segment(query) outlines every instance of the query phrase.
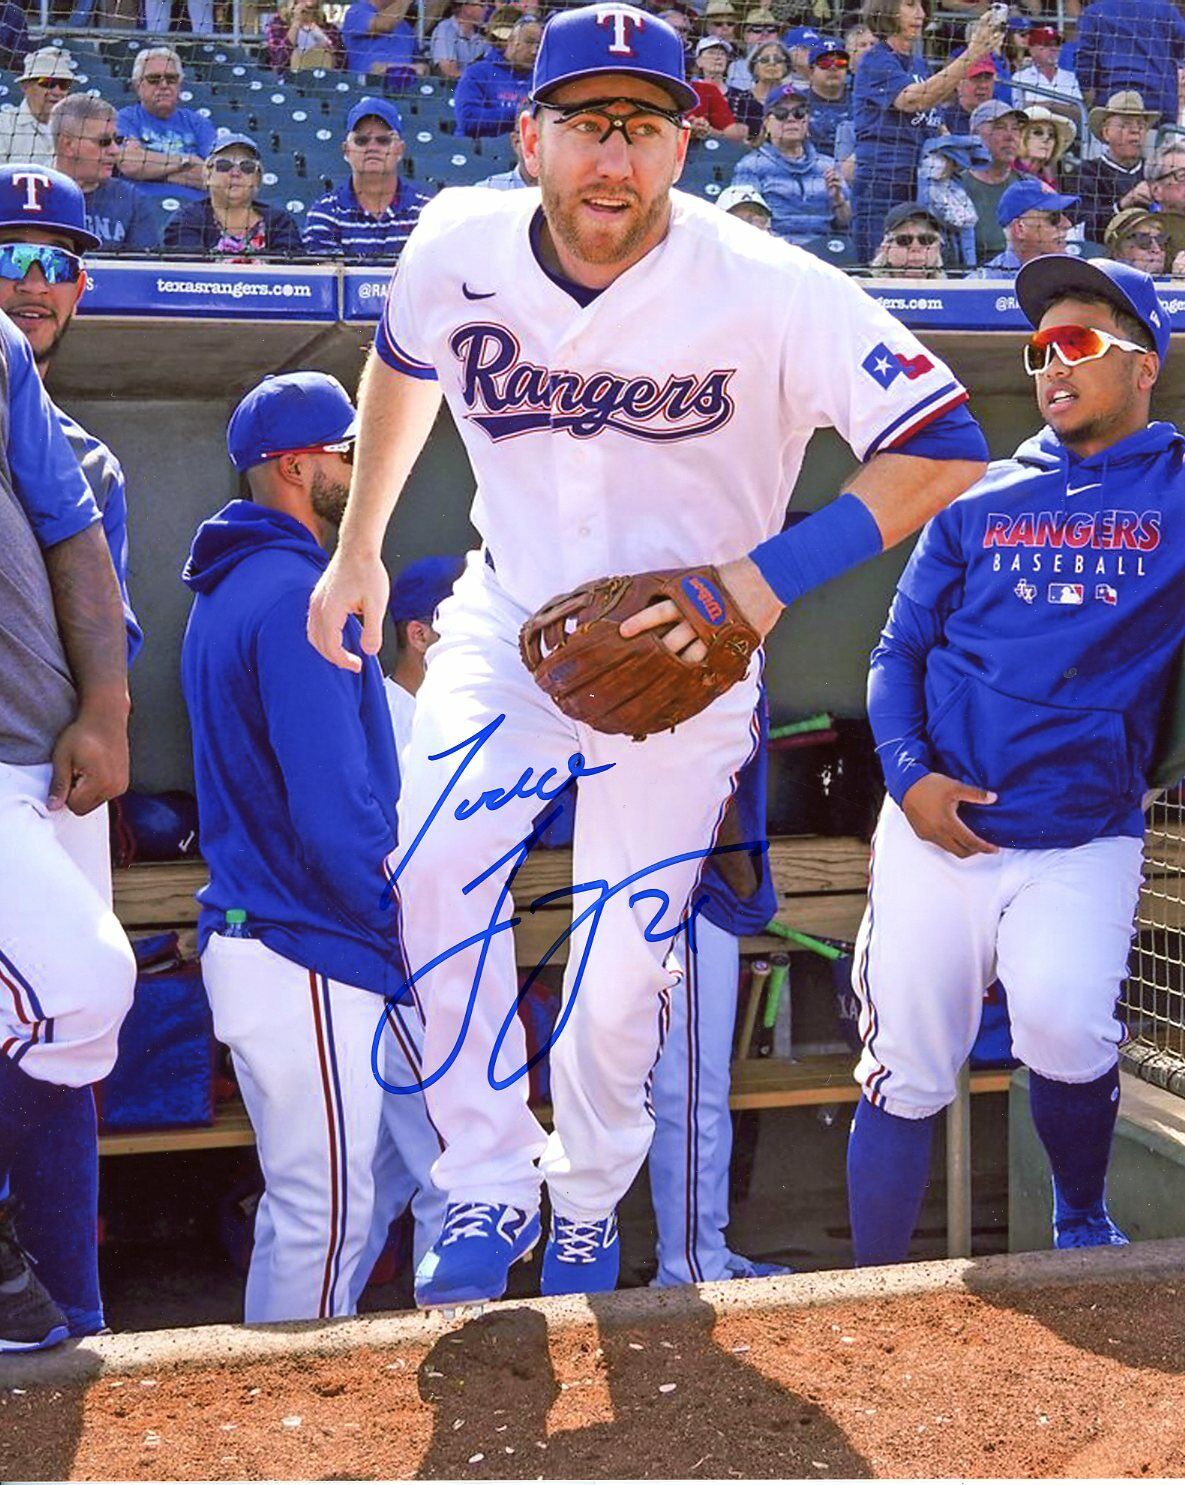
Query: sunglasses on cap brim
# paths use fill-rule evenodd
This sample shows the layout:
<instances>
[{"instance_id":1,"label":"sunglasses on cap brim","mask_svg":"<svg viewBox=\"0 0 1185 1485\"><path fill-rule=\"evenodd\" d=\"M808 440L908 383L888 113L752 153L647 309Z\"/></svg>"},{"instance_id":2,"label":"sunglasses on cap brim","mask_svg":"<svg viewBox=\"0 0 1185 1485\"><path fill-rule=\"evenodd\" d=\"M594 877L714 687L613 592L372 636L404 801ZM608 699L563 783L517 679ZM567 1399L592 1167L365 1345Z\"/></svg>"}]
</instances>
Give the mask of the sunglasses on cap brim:
<instances>
[{"instance_id":1,"label":"sunglasses on cap brim","mask_svg":"<svg viewBox=\"0 0 1185 1485\"><path fill-rule=\"evenodd\" d=\"M261 456L263 461L278 459L286 455L326 453L337 454L349 465L353 464L356 439L352 438L323 444L271 451Z\"/></svg>"},{"instance_id":2,"label":"sunglasses on cap brim","mask_svg":"<svg viewBox=\"0 0 1185 1485\"><path fill-rule=\"evenodd\" d=\"M1067 368L1101 359L1112 348L1139 354L1147 354L1147 348L1127 340L1123 340L1097 328L1075 325L1050 326L1035 332L1023 349L1024 366L1028 375L1035 376L1047 371L1055 354Z\"/></svg>"},{"instance_id":3,"label":"sunglasses on cap brim","mask_svg":"<svg viewBox=\"0 0 1185 1485\"><path fill-rule=\"evenodd\" d=\"M40 269L47 283L51 285L77 282L83 271L82 259L76 254L60 247L17 242L0 243L0 278L12 282L22 282L34 265Z\"/></svg>"}]
</instances>

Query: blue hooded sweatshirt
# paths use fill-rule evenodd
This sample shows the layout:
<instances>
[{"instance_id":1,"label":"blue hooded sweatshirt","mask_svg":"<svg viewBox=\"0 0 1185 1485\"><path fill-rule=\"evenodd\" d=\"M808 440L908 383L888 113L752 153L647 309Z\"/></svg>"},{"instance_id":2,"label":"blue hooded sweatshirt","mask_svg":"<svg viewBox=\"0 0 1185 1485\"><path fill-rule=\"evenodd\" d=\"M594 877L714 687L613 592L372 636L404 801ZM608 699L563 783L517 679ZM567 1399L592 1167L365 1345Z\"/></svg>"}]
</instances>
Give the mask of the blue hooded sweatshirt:
<instances>
[{"instance_id":1,"label":"blue hooded sweatshirt","mask_svg":"<svg viewBox=\"0 0 1185 1485\"><path fill-rule=\"evenodd\" d=\"M309 531L292 517L247 501L236 499L199 527L182 577L196 595L182 647L182 683L191 721L197 797L210 884L199 891L198 951L224 924L227 909L245 909L249 932L280 956L319 974L388 996L398 994L404 980L395 906L385 892L385 865L396 844L396 810L399 782L393 734L378 659L363 656L360 676L338 668L318 655L305 637L309 597L329 559ZM361 656L359 623L351 617L345 631L345 646Z\"/></svg>"},{"instance_id":2,"label":"blue hooded sweatshirt","mask_svg":"<svg viewBox=\"0 0 1185 1485\"><path fill-rule=\"evenodd\" d=\"M1153 423L1088 459L1074 458L1049 428L1022 445L1012 460L993 463L982 480L928 523L901 579L880 644L873 653L868 692L869 715L890 793L898 803L916 780L933 770L998 794L993 806L960 806L960 814L975 832L997 846L1064 849L1108 836L1143 836L1142 803L1170 677L1185 638L1185 438L1169 423Z\"/></svg>"}]
</instances>

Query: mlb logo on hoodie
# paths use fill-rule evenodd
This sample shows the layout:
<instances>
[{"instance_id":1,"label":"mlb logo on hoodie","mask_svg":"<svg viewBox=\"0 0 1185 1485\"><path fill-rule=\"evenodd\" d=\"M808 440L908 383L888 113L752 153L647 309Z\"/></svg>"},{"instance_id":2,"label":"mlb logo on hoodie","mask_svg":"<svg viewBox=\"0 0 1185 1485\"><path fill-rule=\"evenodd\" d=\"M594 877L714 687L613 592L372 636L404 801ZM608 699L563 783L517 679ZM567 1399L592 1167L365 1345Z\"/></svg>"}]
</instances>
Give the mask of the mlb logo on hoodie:
<instances>
[{"instance_id":1,"label":"mlb logo on hoodie","mask_svg":"<svg viewBox=\"0 0 1185 1485\"><path fill-rule=\"evenodd\" d=\"M1083 584L1058 583L1049 583L1047 597L1048 603L1066 606L1081 605L1084 600L1084 588Z\"/></svg>"}]
</instances>

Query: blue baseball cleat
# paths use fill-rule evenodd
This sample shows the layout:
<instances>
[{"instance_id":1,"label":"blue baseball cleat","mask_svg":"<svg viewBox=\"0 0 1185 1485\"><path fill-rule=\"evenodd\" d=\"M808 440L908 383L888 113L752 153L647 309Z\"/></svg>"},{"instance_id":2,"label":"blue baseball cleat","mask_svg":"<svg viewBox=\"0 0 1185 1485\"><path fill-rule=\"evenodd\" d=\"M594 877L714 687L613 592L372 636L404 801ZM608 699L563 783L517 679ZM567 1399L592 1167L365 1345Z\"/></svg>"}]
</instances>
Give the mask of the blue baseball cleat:
<instances>
[{"instance_id":1,"label":"blue baseball cleat","mask_svg":"<svg viewBox=\"0 0 1185 1485\"><path fill-rule=\"evenodd\" d=\"M1104 1246L1129 1246L1129 1240L1110 1218L1104 1202L1096 1207L1085 1211L1075 1211L1069 1208L1055 1209L1053 1227L1053 1241L1055 1249L1065 1249Z\"/></svg>"},{"instance_id":2,"label":"blue baseball cleat","mask_svg":"<svg viewBox=\"0 0 1185 1485\"><path fill-rule=\"evenodd\" d=\"M542 1269L541 1294L545 1296L607 1292L616 1289L620 1264L620 1247L616 1212L601 1221L587 1222L565 1218L553 1213L551 1231L545 1251Z\"/></svg>"},{"instance_id":3,"label":"blue baseball cleat","mask_svg":"<svg viewBox=\"0 0 1185 1485\"><path fill-rule=\"evenodd\" d=\"M424 1309L480 1305L500 1299L505 1292L510 1266L530 1256L541 1234L540 1216L508 1205L474 1202L449 1203L440 1237L422 1260L415 1275L414 1295L417 1306Z\"/></svg>"},{"instance_id":4,"label":"blue baseball cleat","mask_svg":"<svg viewBox=\"0 0 1185 1485\"><path fill-rule=\"evenodd\" d=\"M748 1279L790 1275L794 1273L793 1269L787 1266L751 1259L739 1254L732 1254L728 1262L726 1279Z\"/></svg>"}]
</instances>

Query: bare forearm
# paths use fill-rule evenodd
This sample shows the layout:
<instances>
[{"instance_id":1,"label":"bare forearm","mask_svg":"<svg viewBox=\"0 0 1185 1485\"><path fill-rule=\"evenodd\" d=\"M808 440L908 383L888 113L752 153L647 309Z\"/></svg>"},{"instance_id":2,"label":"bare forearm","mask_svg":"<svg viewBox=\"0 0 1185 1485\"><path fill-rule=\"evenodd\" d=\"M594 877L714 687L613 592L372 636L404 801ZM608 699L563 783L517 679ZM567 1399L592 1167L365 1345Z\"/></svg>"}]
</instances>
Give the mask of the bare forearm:
<instances>
[{"instance_id":1,"label":"bare forearm","mask_svg":"<svg viewBox=\"0 0 1185 1485\"><path fill-rule=\"evenodd\" d=\"M80 710L98 709L126 717L129 708L127 678L125 620L117 579L100 525L95 525L44 552L44 560L52 591L59 631L80 701Z\"/></svg>"},{"instance_id":2,"label":"bare forearm","mask_svg":"<svg viewBox=\"0 0 1185 1485\"><path fill-rule=\"evenodd\" d=\"M442 400L438 382L413 378L394 371L373 351L363 374L359 395L359 432L350 499L342 526L340 548L357 556L374 556L380 551L384 534L401 492L430 433Z\"/></svg>"},{"instance_id":3,"label":"bare forearm","mask_svg":"<svg viewBox=\"0 0 1185 1485\"><path fill-rule=\"evenodd\" d=\"M878 455L859 469L845 487L857 496L872 514L881 532L886 550L915 532L932 516L948 505L982 476L986 468L983 462L964 460L936 460L901 454L886 453Z\"/></svg>"}]
</instances>

